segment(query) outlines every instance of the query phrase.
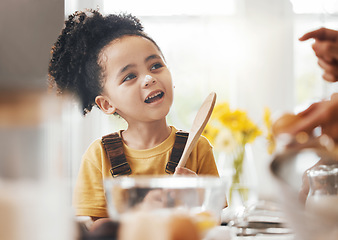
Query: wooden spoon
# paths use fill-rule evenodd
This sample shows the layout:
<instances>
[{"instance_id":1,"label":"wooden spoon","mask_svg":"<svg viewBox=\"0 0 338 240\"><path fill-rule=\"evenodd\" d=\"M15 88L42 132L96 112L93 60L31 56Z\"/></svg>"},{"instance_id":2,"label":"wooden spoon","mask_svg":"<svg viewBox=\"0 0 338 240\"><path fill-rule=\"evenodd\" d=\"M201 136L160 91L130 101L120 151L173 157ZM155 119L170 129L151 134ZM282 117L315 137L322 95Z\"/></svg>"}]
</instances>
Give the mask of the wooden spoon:
<instances>
[{"instance_id":1,"label":"wooden spoon","mask_svg":"<svg viewBox=\"0 0 338 240\"><path fill-rule=\"evenodd\" d=\"M204 101L199 110L195 118L187 140L187 142L180 160L178 164L178 167L184 167L186 163L191 152L200 136L206 125L210 117L212 112L215 105L216 97L216 93L212 92L207 97Z\"/></svg>"}]
</instances>

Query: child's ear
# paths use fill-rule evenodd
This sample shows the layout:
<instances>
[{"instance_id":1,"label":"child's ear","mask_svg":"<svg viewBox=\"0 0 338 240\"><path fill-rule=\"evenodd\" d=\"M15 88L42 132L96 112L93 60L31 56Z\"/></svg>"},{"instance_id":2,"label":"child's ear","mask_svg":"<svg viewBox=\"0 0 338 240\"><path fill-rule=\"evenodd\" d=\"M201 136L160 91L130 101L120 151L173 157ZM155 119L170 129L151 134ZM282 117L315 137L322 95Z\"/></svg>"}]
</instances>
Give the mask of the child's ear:
<instances>
[{"instance_id":1,"label":"child's ear","mask_svg":"<svg viewBox=\"0 0 338 240\"><path fill-rule=\"evenodd\" d=\"M109 99L108 99L104 96L97 96L95 99L96 104L97 104L102 111L106 114L110 115L116 112L116 108L111 105Z\"/></svg>"}]
</instances>

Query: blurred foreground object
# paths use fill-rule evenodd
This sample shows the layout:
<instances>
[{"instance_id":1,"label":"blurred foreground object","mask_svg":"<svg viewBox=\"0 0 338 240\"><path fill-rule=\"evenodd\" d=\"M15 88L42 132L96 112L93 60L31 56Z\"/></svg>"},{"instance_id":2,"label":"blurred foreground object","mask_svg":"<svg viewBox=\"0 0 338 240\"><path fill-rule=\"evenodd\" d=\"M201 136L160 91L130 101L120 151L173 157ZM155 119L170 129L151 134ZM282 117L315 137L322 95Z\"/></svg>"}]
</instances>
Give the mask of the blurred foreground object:
<instances>
[{"instance_id":1,"label":"blurred foreground object","mask_svg":"<svg viewBox=\"0 0 338 240\"><path fill-rule=\"evenodd\" d=\"M195 221L192 217L183 212L172 210L170 212L138 211L131 214L127 214L122 218L121 227L119 231L119 240L159 240L157 239L166 240L198 240L202 239L199 234L199 230Z\"/></svg>"},{"instance_id":2,"label":"blurred foreground object","mask_svg":"<svg viewBox=\"0 0 338 240\"><path fill-rule=\"evenodd\" d=\"M337 208L338 200L338 161L337 164L327 165L319 165L314 167L310 169L306 172L309 182L309 191L306 202L306 210L312 212L316 215L318 215L326 220L331 221L338 223L338 206Z\"/></svg>"},{"instance_id":3,"label":"blurred foreground object","mask_svg":"<svg viewBox=\"0 0 338 240\"><path fill-rule=\"evenodd\" d=\"M61 125L63 101L47 93L47 72L51 46L64 23L64 1L52 0L48 1L26 0L2 0L0 4L1 38L0 47L1 51L0 58L0 213L0 240L67 240L74 239L70 207L69 186L65 178L64 145L62 145L63 133Z\"/></svg>"},{"instance_id":4,"label":"blurred foreground object","mask_svg":"<svg viewBox=\"0 0 338 240\"><path fill-rule=\"evenodd\" d=\"M167 234L160 239L200 239L210 230L220 224L220 220L221 210L225 207L228 184L224 179L216 177L206 177L163 176L156 177L152 176L137 176L133 177L123 177L108 179L104 182L109 214L112 220L121 222L121 233L125 237L122 239L134 239L126 236L131 236L142 235L147 228L147 237L141 239L157 239L158 234ZM129 220L133 222L134 233L124 229L130 226ZM185 232L180 230L185 225L186 227ZM169 229L165 231L158 231L165 228ZM185 234L189 235L189 237L182 238ZM182 235L176 234L182 231Z\"/></svg>"},{"instance_id":5,"label":"blurred foreground object","mask_svg":"<svg viewBox=\"0 0 338 240\"><path fill-rule=\"evenodd\" d=\"M62 157L64 151L62 143L61 110L64 102L43 90L9 90L0 94L0 169L0 239L17 240L73 239L73 228L68 185L65 176L65 164Z\"/></svg>"},{"instance_id":6,"label":"blurred foreground object","mask_svg":"<svg viewBox=\"0 0 338 240\"><path fill-rule=\"evenodd\" d=\"M230 226L234 232L235 235L244 237L264 235L265 237L269 237L273 239L273 235L279 237L283 236L283 239L293 239L294 236L292 231L288 225L288 221L286 220L285 215L281 208L280 204L270 201L261 200L249 205L244 208L243 212L239 213L233 220L229 222L228 226Z\"/></svg>"},{"instance_id":7,"label":"blurred foreground object","mask_svg":"<svg viewBox=\"0 0 338 240\"><path fill-rule=\"evenodd\" d=\"M5 92L0 92L0 145L1 147L0 156L2 160L0 163L0 177L3 179L15 180L20 179L39 180L46 178L58 177L62 176L60 161L62 161L61 127L61 119L62 99L49 94L44 90L9 90ZM53 167L49 164L55 164Z\"/></svg>"},{"instance_id":8,"label":"blurred foreground object","mask_svg":"<svg viewBox=\"0 0 338 240\"><path fill-rule=\"evenodd\" d=\"M338 179L337 175L338 169L336 164L338 163L337 146L330 144L334 141L325 135L318 137L313 137L304 142L295 142L276 155L271 164L271 170L273 175L277 181L281 194L281 202L289 222L289 226L295 231L296 239L305 240L313 240L318 239L333 240L338 238L338 193L335 189L338 185ZM330 216L325 213L330 211ZM330 190L329 186L335 186ZM327 203L329 198L330 204ZM314 210L321 209L321 211Z\"/></svg>"},{"instance_id":9,"label":"blurred foreground object","mask_svg":"<svg viewBox=\"0 0 338 240\"><path fill-rule=\"evenodd\" d=\"M64 1L56 0L43 1L37 0L0 0L0 20L1 24L0 33L1 37L0 46L1 51L0 58L0 90L9 89L46 89L47 72L51 47L60 31L64 21Z\"/></svg>"}]
</instances>

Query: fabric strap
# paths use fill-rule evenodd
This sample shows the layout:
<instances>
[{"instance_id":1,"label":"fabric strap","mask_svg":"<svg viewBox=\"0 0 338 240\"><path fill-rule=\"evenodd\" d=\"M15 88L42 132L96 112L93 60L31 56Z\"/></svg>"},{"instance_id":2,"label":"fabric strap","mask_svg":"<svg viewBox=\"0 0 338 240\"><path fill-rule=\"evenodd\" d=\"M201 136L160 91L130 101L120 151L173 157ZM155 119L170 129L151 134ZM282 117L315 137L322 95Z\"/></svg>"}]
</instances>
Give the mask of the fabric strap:
<instances>
[{"instance_id":1,"label":"fabric strap","mask_svg":"<svg viewBox=\"0 0 338 240\"><path fill-rule=\"evenodd\" d=\"M189 133L187 132L181 131L177 131L175 135L175 140L170 158L166 166L165 172L171 174L173 174L174 173L176 168L183 153L187 140Z\"/></svg>"},{"instance_id":2,"label":"fabric strap","mask_svg":"<svg viewBox=\"0 0 338 240\"><path fill-rule=\"evenodd\" d=\"M116 177L122 175L127 175L131 173L131 169L126 159L125 155L123 151L123 145L121 137L119 136L117 132L110 134L102 137L102 143L104 147L111 164L111 168L110 171L113 177Z\"/></svg>"},{"instance_id":3,"label":"fabric strap","mask_svg":"<svg viewBox=\"0 0 338 240\"><path fill-rule=\"evenodd\" d=\"M123 145L122 140L118 133L116 132L111 134L103 136L101 140L106 152L107 156L110 161L112 167L110 171L113 177L117 177L121 175L129 175L132 171L126 159L123 149ZM170 174L174 173L184 149L189 133L182 131L177 131L175 134L175 140L171 156L166 166L165 172Z\"/></svg>"}]
</instances>

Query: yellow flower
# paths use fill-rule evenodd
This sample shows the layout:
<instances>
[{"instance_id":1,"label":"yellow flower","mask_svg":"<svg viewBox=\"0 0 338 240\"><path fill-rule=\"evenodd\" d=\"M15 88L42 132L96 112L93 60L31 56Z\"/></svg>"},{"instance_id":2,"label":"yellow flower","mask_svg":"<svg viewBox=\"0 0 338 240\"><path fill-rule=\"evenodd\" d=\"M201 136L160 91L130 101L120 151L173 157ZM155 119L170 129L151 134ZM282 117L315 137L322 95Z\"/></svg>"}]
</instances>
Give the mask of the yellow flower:
<instances>
[{"instance_id":1,"label":"yellow flower","mask_svg":"<svg viewBox=\"0 0 338 240\"><path fill-rule=\"evenodd\" d=\"M232 111L230 108L229 103L223 102L216 105L215 107L209 123L206 128L204 134L214 145L218 134L221 134L220 139L218 139L217 148L221 148L221 142L223 142L223 149L227 149L227 144L231 142L225 140L225 136L229 137L229 134L223 133L221 132L225 129L231 132L232 138L234 138L238 144L244 145L244 144L253 142L256 138L262 134L260 130L249 118L246 112L242 110L238 109Z\"/></svg>"},{"instance_id":2,"label":"yellow flower","mask_svg":"<svg viewBox=\"0 0 338 240\"><path fill-rule=\"evenodd\" d=\"M225 114L220 114L218 119L224 126L229 128L232 131L241 131L245 125L246 119L247 117L245 112L238 110L236 110L232 112L230 110L225 112L223 113Z\"/></svg>"},{"instance_id":3,"label":"yellow flower","mask_svg":"<svg viewBox=\"0 0 338 240\"><path fill-rule=\"evenodd\" d=\"M225 128L221 130L217 136L216 136L214 145L215 149L220 150L225 152L230 153L235 150L235 149L238 144L237 140L234 136L231 131L226 128Z\"/></svg>"},{"instance_id":4,"label":"yellow flower","mask_svg":"<svg viewBox=\"0 0 338 240\"><path fill-rule=\"evenodd\" d=\"M214 145L215 140L220 130L219 129L212 126L211 124L207 124L204 130L203 131L202 135L206 137L211 143L212 144Z\"/></svg>"},{"instance_id":5,"label":"yellow flower","mask_svg":"<svg viewBox=\"0 0 338 240\"><path fill-rule=\"evenodd\" d=\"M264 122L265 124L268 129L272 127L271 110L270 112L269 108L265 107L264 112L264 118L263 116Z\"/></svg>"},{"instance_id":6,"label":"yellow flower","mask_svg":"<svg viewBox=\"0 0 338 240\"><path fill-rule=\"evenodd\" d=\"M219 114L220 115L226 114L230 112L230 107L228 103L224 102L222 103L216 104L216 107L215 105L212 115L214 116L212 117L216 119L220 118Z\"/></svg>"},{"instance_id":7,"label":"yellow flower","mask_svg":"<svg viewBox=\"0 0 338 240\"><path fill-rule=\"evenodd\" d=\"M276 145L273 133L272 132L272 123L271 114L270 110L266 107L264 110L264 123L267 131L266 136L266 137L268 144L268 153L271 154L274 152Z\"/></svg>"}]
</instances>

